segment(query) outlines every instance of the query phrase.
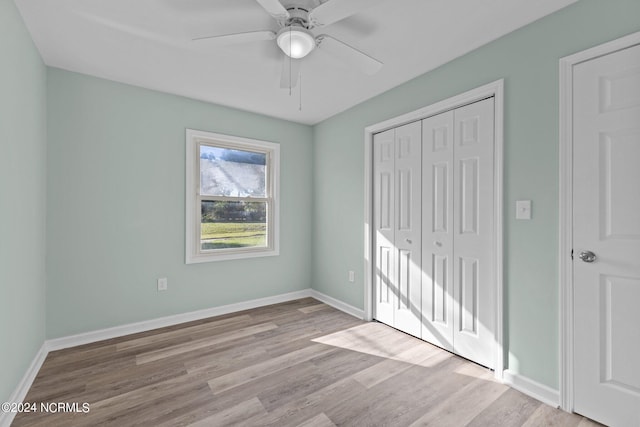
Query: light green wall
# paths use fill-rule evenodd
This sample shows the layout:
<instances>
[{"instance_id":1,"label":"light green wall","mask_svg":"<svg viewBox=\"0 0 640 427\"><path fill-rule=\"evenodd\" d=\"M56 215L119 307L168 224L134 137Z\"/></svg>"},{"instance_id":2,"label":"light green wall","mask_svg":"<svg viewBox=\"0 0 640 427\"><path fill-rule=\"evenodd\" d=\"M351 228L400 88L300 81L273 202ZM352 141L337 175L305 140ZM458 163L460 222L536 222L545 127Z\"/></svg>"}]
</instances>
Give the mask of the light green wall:
<instances>
[{"instance_id":1,"label":"light green wall","mask_svg":"<svg viewBox=\"0 0 640 427\"><path fill-rule=\"evenodd\" d=\"M0 403L7 400L24 374L43 342L45 334L45 278L46 140L46 69L34 45L12 0L0 0L0 26L2 34L0 38Z\"/></svg>"},{"instance_id":2,"label":"light green wall","mask_svg":"<svg viewBox=\"0 0 640 427\"><path fill-rule=\"evenodd\" d=\"M505 177L504 181L505 223L506 344L509 368L525 376L554 388L558 387L558 275L557 259L558 231L558 60L562 57L640 30L640 0L582 0L577 3L334 117L314 127L314 214L312 288L358 307L363 308L363 187L364 161L363 140L365 127L433 103L501 78L505 78ZM533 203L533 219L529 221L514 220L515 201L519 199L531 199ZM347 269L358 273L355 285L347 282Z\"/></svg>"},{"instance_id":3,"label":"light green wall","mask_svg":"<svg viewBox=\"0 0 640 427\"><path fill-rule=\"evenodd\" d=\"M311 128L266 117L59 70L45 68L11 0L0 0L0 141L0 293L0 398L8 398L36 353L46 336L56 337L302 289L309 286L358 307L363 307L363 127L408 112L499 78L505 78L505 231L506 331L509 368L553 388L558 386L557 282L558 58L639 30L640 3L636 0L582 0L578 3ZM280 142L282 155L281 256L193 265L184 265L184 131L185 127ZM534 220L527 222L513 220L514 200L533 199ZM169 290L161 294L155 290L157 277L169 278ZM356 270L356 284L347 283L347 270Z\"/></svg>"},{"instance_id":4,"label":"light green wall","mask_svg":"<svg viewBox=\"0 0 640 427\"><path fill-rule=\"evenodd\" d=\"M312 131L310 127L60 70L48 69L48 150L47 259L48 276L47 301L47 337L52 338L309 288L312 185ZM185 265L185 127L276 142L281 145L281 215L280 256L189 265ZM168 292L157 292L155 280L160 277L168 277Z\"/></svg>"}]
</instances>

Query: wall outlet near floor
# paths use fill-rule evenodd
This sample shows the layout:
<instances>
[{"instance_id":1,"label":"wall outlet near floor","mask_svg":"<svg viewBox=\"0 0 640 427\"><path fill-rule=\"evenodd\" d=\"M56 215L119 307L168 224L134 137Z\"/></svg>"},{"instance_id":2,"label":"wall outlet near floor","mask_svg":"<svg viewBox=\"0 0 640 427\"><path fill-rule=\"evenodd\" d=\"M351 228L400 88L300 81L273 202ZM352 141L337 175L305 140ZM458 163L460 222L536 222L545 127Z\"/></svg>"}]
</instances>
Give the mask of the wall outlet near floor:
<instances>
[{"instance_id":1,"label":"wall outlet near floor","mask_svg":"<svg viewBox=\"0 0 640 427\"><path fill-rule=\"evenodd\" d=\"M159 278L157 281L157 290L160 291L166 291L168 286L168 282L167 278Z\"/></svg>"},{"instance_id":2,"label":"wall outlet near floor","mask_svg":"<svg viewBox=\"0 0 640 427\"><path fill-rule=\"evenodd\" d=\"M348 274L348 278L349 282L355 282L355 275L354 271L349 271Z\"/></svg>"}]
</instances>

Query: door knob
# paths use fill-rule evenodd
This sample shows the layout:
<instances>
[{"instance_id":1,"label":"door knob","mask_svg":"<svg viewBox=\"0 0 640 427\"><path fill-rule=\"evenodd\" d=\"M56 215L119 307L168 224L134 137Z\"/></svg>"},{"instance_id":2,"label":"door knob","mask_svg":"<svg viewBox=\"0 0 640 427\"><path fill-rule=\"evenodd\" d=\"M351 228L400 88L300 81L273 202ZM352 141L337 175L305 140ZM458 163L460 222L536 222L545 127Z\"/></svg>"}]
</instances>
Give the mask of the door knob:
<instances>
[{"instance_id":1,"label":"door knob","mask_svg":"<svg viewBox=\"0 0 640 427\"><path fill-rule=\"evenodd\" d=\"M406 240L406 243L411 244L412 244L412 240L408 238L404 239Z\"/></svg>"},{"instance_id":2,"label":"door knob","mask_svg":"<svg viewBox=\"0 0 640 427\"><path fill-rule=\"evenodd\" d=\"M593 252L589 251L581 251L579 255L579 258L584 262L591 263L595 261L596 260L596 256Z\"/></svg>"}]
</instances>

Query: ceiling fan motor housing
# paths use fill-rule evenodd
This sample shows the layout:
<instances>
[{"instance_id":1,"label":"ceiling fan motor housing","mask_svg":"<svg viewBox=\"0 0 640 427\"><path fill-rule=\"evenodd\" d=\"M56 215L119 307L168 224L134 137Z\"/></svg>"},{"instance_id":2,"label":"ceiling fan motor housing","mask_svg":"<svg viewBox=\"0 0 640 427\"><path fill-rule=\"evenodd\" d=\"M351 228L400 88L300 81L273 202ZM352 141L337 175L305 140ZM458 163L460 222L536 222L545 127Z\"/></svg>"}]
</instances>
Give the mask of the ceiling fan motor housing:
<instances>
[{"instance_id":1,"label":"ceiling fan motor housing","mask_svg":"<svg viewBox=\"0 0 640 427\"><path fill-rule=\"evenodd\" d=\"M309 29L308 10L295 6L291 6L287 10L291 16L285 22L285 26L277 33L277 44L286 55L292 58L297 59L303 58L311 52L316 46L315 38Z\"/></svg>"},{"instance_id":2,"label":"ceiling fan motor housing","mask_svg":"<svg viewBox=\"0 0 640 427\"><path fill-rule=\"evenodd\" d=\"M286 9L289 13L289 18L285 20L284 25L285 27L294 25L297 26L301 26L307 29L310 29L309 10L298 6L291 6Z\"/></svg>"}]
</instances>

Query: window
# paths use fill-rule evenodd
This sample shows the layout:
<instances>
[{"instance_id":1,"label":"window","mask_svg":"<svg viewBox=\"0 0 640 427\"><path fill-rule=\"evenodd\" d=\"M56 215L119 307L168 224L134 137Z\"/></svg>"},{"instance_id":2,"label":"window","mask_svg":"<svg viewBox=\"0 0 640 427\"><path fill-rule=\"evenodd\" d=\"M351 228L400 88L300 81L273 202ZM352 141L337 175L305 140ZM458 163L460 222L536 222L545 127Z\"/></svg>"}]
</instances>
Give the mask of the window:
<instances>
[{"instance_id":1,"label":"window","mask_svg":"<svg viewBox=\"0 0 640 427\"><path fill-rule=\"evenodd\" d=\"M273 143L186 129L186 264L194 263L263 256L278 255L278 203L279 145Z\"/></svg>"}]
</instances>

